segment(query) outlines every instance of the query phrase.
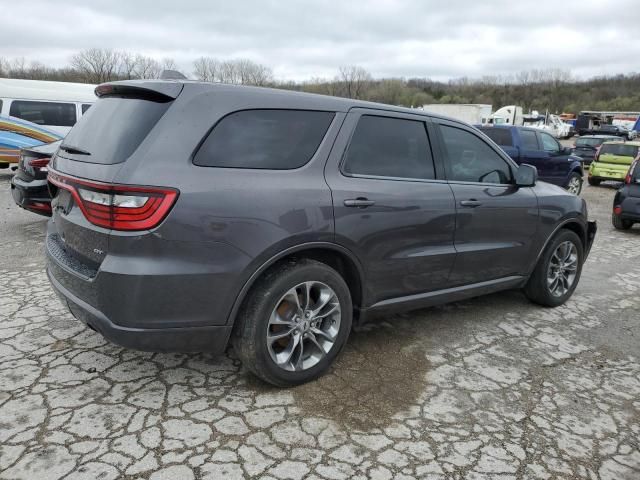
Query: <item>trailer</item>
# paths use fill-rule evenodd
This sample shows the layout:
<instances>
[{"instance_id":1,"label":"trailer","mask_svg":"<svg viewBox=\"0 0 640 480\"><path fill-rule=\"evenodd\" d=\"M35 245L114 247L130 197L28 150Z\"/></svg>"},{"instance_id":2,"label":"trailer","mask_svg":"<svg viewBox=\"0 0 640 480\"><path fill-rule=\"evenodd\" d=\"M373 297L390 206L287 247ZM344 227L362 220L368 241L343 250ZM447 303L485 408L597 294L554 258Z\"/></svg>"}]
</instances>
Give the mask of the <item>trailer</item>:
<instances>
[{"instance_id":1,"label":"trailer","mask_svg":"<svg viewBox=\"0 0 640 480\"><path fill-rule=\"evenodd\" d=\"M488 104L427 104L422 106L422 109L427 112L447 116L455 119L460 120L472 125L487 123L492 111L492 105Z\"/></svg>"}]
</instances>

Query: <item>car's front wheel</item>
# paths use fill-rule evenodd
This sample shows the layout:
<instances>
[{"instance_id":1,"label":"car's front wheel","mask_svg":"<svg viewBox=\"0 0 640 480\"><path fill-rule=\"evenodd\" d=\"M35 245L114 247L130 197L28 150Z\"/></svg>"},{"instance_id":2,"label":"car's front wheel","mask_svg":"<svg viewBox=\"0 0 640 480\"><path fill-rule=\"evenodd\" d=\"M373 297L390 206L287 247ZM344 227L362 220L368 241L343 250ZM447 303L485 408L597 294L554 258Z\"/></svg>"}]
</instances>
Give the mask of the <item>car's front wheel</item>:
<instances>
[{"instance_id":1,"label":"car's front wheel","mask_svg":"<svg viewBox=\"0 0 640 480\"><path fill-rule=\"evenodd\" d=\"M524 289L525 293L530 300L543 306L554 307L561 305L569 299L577 286L580 277L584 255L582 243L577 234L569 230L561 229L548 244L537 264Z\"/></svg>"},{"instance_id":2,"label":"car's front wheel","mask_svg":"<svg viewBox=\"0 0 640 480\"><path fill-rule=\"evenodd\" d=\"M572 172L567 183L566 190L571 193L575 195L579 195L581 191L583 182L582 176L576 172Z\"/></svg>"},{"instance_id":3,"label":"car's front wheel","mask_svg":"<svg viewBox=\"0 0 640 480\"><path fill-rule=\"evenodd\" d=\"M234 349L247 369L266 382L283 387L301 384L321 376L330 366L344 346L351 329L353 307L349 289L341 275L326 264L308 259L299 259L285 262L270 270L251 291L239 313L232 340Z\"/></svg>"},{"instance_id":4,"label":"car's front wheel","mask_svg":"<svg viewBox=\"0 0 640 480\"><path fill-rule=\"evenodd\" d=\"M588 181L589 185L594 186L598 186L601 184L601 180L592 177L588 177Z\"/></svg>"}]
</instances>

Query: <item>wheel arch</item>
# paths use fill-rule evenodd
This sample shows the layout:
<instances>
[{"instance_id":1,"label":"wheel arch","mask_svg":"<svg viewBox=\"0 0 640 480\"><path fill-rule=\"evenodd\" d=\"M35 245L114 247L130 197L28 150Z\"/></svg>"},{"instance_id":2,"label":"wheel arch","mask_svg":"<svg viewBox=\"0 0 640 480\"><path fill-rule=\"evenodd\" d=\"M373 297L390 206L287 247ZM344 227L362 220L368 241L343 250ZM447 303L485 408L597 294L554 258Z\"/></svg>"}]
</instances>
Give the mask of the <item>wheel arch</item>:
<instances>
[{"instance_id":1,"label":"wheel arch","mask_svg":"<svg viewBox=\"0 0 640 480\"><path fill-rule=\"evenodd\" d=\"M586 250L588 242L587 235L587 227L576 217L571 217L559 222L554 229L548 236L539 251L533 264L533 268L535 268L547 247L549 243L560 230L565 229L572 231L577 234L581 241L583 250Z\"/></svg>"},{"instance_id":2,"label":"wheel arch","mask_svg":"<svg viewBox=\"0 0 640 480\"><path fill-rule=\"evenodd\" d=\"M241 289L235 300L227 321L227 325L234 325L239 310L254 285L267 271L283 262L298 258L309 258L323 263L335 269L345 280L350 291L354 308L354 321L357 316L358 310L362 307L364 299L364 270L358 259L351 251L340 245L328 242L310 242L285 249L266 260L253 272Z\"/></svg>"}]
</instances>

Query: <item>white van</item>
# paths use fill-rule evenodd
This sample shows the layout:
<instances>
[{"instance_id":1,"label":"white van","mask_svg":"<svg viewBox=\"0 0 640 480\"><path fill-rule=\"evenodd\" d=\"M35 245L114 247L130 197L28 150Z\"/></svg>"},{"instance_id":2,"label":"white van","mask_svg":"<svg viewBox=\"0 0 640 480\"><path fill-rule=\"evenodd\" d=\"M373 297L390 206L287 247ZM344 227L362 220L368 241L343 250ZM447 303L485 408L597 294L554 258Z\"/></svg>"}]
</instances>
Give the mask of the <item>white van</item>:
<instances>
[{"instance_id":1,"label":"white van","mask_svg":"<svg viewBox=\"0 0 640 480\"><path fill-rule=\"evenodd\" d=\"M35 123L55 132L65 135L77 121L97 99L94 92L96 85L75 83L0 78L0 115L11 116Z\"/></svg>"}]
</instances>

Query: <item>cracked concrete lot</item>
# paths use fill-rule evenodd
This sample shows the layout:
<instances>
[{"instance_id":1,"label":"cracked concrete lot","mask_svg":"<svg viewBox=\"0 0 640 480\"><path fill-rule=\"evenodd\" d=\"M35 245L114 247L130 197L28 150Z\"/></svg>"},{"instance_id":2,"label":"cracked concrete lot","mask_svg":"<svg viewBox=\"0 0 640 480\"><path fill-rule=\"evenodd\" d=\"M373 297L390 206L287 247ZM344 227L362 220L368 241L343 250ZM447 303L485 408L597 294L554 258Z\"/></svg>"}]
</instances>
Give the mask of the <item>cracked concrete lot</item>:
<instances>
[{"instance_id":1,"label":"cracked concrete lot","mask_svg":"<svg viewBox=\"0 0 640 480\"><path fill-rule=\"evenodd\" d=\"M0 479L231 479L235 478L294 479L563 479L640 480L640 227L624 233L612 230L609 218L614 189L586 187L583 194L601 229L575 295L563 308L545 309L530 304L520 292L508 292L451 305L385 318L355 333L333 370L319 381L295 389L279 390L262 384L245 373L231 351L224 356L140 353L113 346L72 318L55 297L45 276L42 246L45 219L18 209L10 199L8 174L0 172Z\"/></svg>"}]
</instances>

